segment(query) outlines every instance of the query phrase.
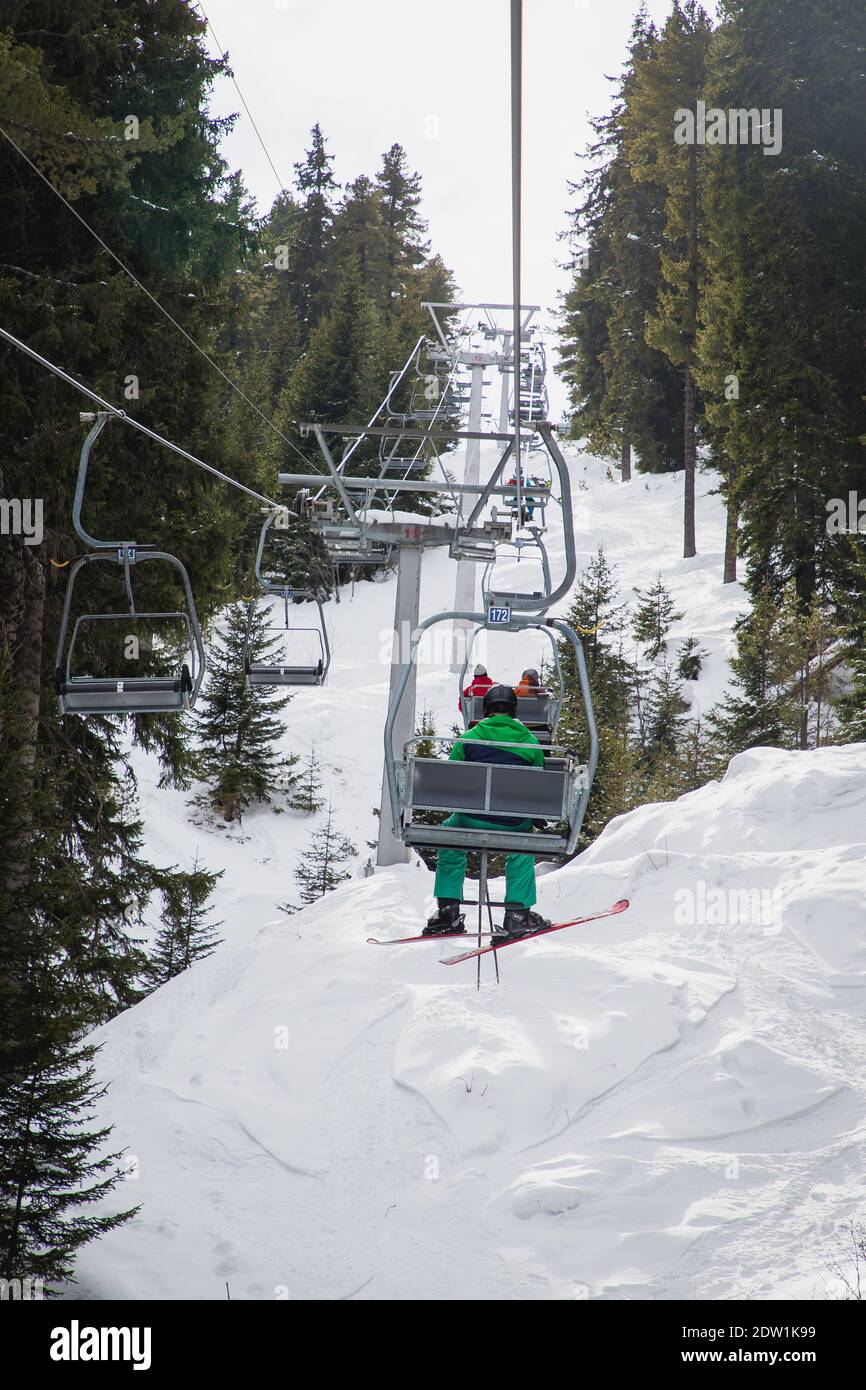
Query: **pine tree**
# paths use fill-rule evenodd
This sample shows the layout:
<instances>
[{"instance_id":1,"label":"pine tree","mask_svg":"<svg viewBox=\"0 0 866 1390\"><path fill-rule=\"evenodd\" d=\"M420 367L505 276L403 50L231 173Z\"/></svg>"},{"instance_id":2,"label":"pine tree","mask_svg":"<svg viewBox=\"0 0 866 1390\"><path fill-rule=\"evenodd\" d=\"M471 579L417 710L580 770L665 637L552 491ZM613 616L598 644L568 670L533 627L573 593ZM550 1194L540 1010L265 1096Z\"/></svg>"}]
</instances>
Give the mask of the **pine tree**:
<instances>
[{"instance_id":1,"label":"pine tree","mask_svg":"<svg viewBox=\"0 0 866 1390\"><path fill-rule=\"evenodd\" d=\"M681 737L678 749L679 773L678 778L680 794L695 790L704 785L720 770L712 742L707 734L702 719L698 716L687 724Z\"/></svg>"},{"instance_id":2,"label":"pine tree","mask_svg":"<svg viewBox=\"0 0 866 1390\"><path fill-rule=\"evenodd\" d=\"M432 712L425 707L416 726L416 736L419 740L415 746L415 756L419 758L447 757L450 752L450 745L437 744L433 741L436 736L436 727ZM430 825L441 823L441 815L433 811L418 811L413 814L413 822ZM429 870L435 871L437 859L437 851L419 847L417 853ZM452 732L463 732L455 726Z\"/></svg>"},{"instance_id":3,"label":"pine tree","mask_svg":"<svg viewBox=\"0 0 866 1390\"><path fill-rule=\"evenodd\" d=\"M364 288L355 258L345 268L334 292L329 311L312 333L308 350L298 363L280 397L275 418L278 428L300 448L303 443L298 427L299 423L315 422L352 424L369 417L382 398L381 328L375 306ZM269 447L271 459L279 467L297 468L290 450L278 438ZM353 471L374 455L362 445L353 456Z\"/></svg>"},{"instance_id":4,"label":"pine tree","mask_svg":"<svg viewBox=\"0 0 866 1390\"><path fill-rule=\"evenodd\" d=\"M582 849L599 834L610 818L634 806L638 782L638 756L631 733L631 704L635 669L623 654L628 612L621 601L615 576L601 548L578 581L566 620L581 636L596 716L599 742L599 760L579 844ZM571 643L561 642L559 648L564 684L564 694L557 735L558 741L577 750L584 759L588 754L588 734L577 677L576 662Z\"/></svg>"},{"instance_id":5,"label":"pine tree","mask_svg":"<svg viewBox=\"0 0 866 1390\"><path fill-rule=\"evenodd\" d=\"M866 222L862 192L866 175L866 112L861 101L863 18L859 7L832 3L817 7L804 0L725 0L711 56L712 99L720 105L783 112L784 128L770 115L783 144L774 155L741 143L713 148L707 161L707 256L711 276L700 312L706 324L699 347L725 453L733 465L729 491L740 514L739 546L748 563L747 583L753 598L768 584L779 599L787 582L793 578L804 613L816 588L845 581L842 570L851 555L827 535L825 503L861 486L866 468L866 402L862 386L862 324L866 310ZM722 382L728 373L736 376L740 395L721 408Z\"/></svg>"},{"instance_id":6,"label":"pine tree","mask_svg":"<svg viewBox=\"0 0 866 1390\"><path fill-rule=\"evenodd\" d=\"M847 678L842 692L836 702L835 713L839 723L839 737L846 742L866 742L866 556L860 547L859 540L855 540L851 545L852 555L844 587L838 586L834 594L841 638L840 665Z\"/></svg>"},{"instance_id":7,"label":"pine tree","mask_svg":"<svg viewBox=\"0 0 866 1390\"><path fill-rule=\"evenodd\" d=\"M429 243L423 239L428 226L420 214L421 192L421 176L408 170L405 150L395 142L382 157L382 166L376 177L376 184L379 191L386 242L387 275L385 285L385 302L389 315L399 309L399 301L405 293L407 283L423 264L429 250Z\"/></svg>"},{"instance_id":8,"label":"pine tree","mask_svg":"<svg viewBox=\"0 0 866 1390\"><path fill-rule=\"evenodd\" d=\"M734 688L708 716L708 728L722 757L729 758L735 754L760 745L793 747L800 741L795 734L800 722L794 706L793 687L800 659L801 645L796 629L799 623L796 601L790 592L781 614L776 597L766 588L758 597L752 609L735 627L737 651L731 662Z\"/></svg>"},{"instance_id":9,"label":"pine tree","mask_svg":"<svg viewBox=\"0 0 866 1390\"><path fill-rule=\"evenodd\" d=\"M420 720L416 729L416 736L419 741L415 744L415 756L421 758L431 758L437 756L437 747L433 741L436 735L435 723L432 712L425 706L422 712Z\"/></svg>"},{"instance_id":10,"label":"pine tree","mask_svg":"<svg viewBox=\"0 0 866 1390\"><path fill-rule=\"evenodd\" d=\"M289 804L293 809L300 810L307 814L317 813L324 805L318 753L314 744L302 765L300 772L296 774Z\"/></svg>"},{"instance_id":11,"label":"pine tree","mask_svg":"<svg viewBox=\"0 0 866 1390\"><path fill-rule=\"evenodd\" d=\"M388 235L384 220L381 193L366 175L360 175L347 186L346 193L334 216L332 263L337 277L354 264L361 285L372 303L384 310L389 305L389 290Z\"/></svg>"},{"instance_id":12,"label":"pine tree","mask_svg":"<svg viewBox=\"0 0 866 1390\"><path fill-rule=\"evenodd\" d=\"M627 607L620 599L616 578L601 547L577 582L566 620L582 637L587 668L594 699L612 725L618 724L627 714L632 667L624 655L624 642L627 623ZM560 654L566 689L562 715L576 728L582 727L581 705L574 655L569 642L560 645Z\"/></svg>"},{"instance_id":13,"label":"pine tree","mask_svg":"<svg viewBox=\"0 0 866 1390\"><path fill-rule=\"evenodd\" d=\"M208 681L196 712L201 747L200 764L202 776L207 785L207 801L229 822L239 819L246 808L255 803L270 803L279 781L276 742L283 734L283 723L276 716L287 707L292 697L276 693L272 687L248 685L244 668L248 614L247 604L237 603L229 607L220 640L211 652ZM278 641L268 633L269 615L261 605L254 605L249 623L249 656L254 661L267 661Z\"/></svg>"},{"instance_id":14,"label":"pine tree","mask_svg":"<svg viewBox=\"0 0 866 1390\"><path fill-rule=\"evenodd\" d=\"M112 1215L89 1215L85 1209L106 1197L122 1179L118 1153L104 1153L110 1127L93 1127L93 1108L105 1093L96 1083L92 1062L97 1050L94 1046L71 1046L61 1032L55 1039L45 1027L45 1018L54 1015L59 1001L47 980L51 969L46 961L38 979L31 974L25 1007L14 1021L20 1029L28 1017L33 1028L29 1045L3 1049L3 1086L0 1090L0 1279L42 1278L50 1294L72 1277L75 1253L81 1246L128 1221L138 1210L137 1206Z\"/></svg>"},{"instance_id":15,"label":"pine tree","mask_svg":"<svg viewBox=\"0 0 866 1390\"><path fill-rule=\"evenodd\" d=\"M656 310L662 274L660 251L664 221L664 193L660 184L635 178L628 159L626 117L637 64L650 58L659 39L643 8L634 23L626 67L615 92L611 113L591 122L597 139L587 154L597 163L571 191L583 194L583 201L571 214L575 255L569 266L575 280L564 301L561 373L569 385L573 407L572 434L587 432L592 451L620 461L623 482L630 480L632 454L636 451L641 469L676 468L682 453L676 427L676 406L680 391L676 372L664 354L645 340L646 319Z\"/></svg>"},{"instance_id":16,"label":"pine tree","mask_svg":"<svg viewBox=\"0 0 866 1390\"><path fill-rule=\"evenodd\" d=\"M708 653L701 648L697 639L690 636L681 643L677 655L677 674L682 680L695 681L699 678L703 663Z\"/></svg>"},{"instance_id":17,"label":"pine tree","mask_svg":"<svg viewBox=\"0 0 866 1390\"><path fill-rule=\"evenodd\" d=\"M151 956L148 974L151 985L157 987L187 969L197 960L207 958L221 941L215 934L221 924L210 921L210 902L215 886L225 871L210 872L201 867L197 853L191 871L167 870L161 874L159 885L163 899L162 926L157 936Z\"/></svg>"},{"instance_id":18,"label":"pine tree","mask_svg":"<svg viewBox=\"0 0 866 1390\"><path fill-rule=\"evenodd\" d=\"M334 824L332 803L329 802L324 823L315 831L312 844L302 857L295 872L303 905L314 903L352 876L344 866L357 852L354 844L337 830Z\"/></svg>"},{"instance_id":19,"label":"pine tree","mask_svg":"<svg viewBox=\"0 0 866 1390\"><path fill-rule=\"evenodd\" d=\"M295 299L294 306L301 333L301 346L305 347L326 310L330 278L328 261L331 244L333 216L333 197L339 187L332 173L333 157L327 151L325 138L318 122L312 128L312 140L303 160L295 164L296 187L302 196L301 210L296 222L291 247L291 273Z\"/></svg>"},{"instance_id":20,"label":"pine tree","mask_svg":"<svg viewBox=\"0 0 866 1390\"><path fill-rule=\"evenodd\" d=\"M640 602L633 619L632 627L635 640L646 648L648 659L655 661L663 649L667 635L673 623L682 619L683 614L675 610L674 602L659 573L655 584L644 592L636 590Z\"/></svg>"},{"instance_id":21,"label":"pine tree","mask_svg":"<svg viewBox=\"0 0 866 1390\"><path fill-rule=\"evenodd\" d=\"M651 774L657 776L662 766L668 770L667 779L671 785L676 786L678 751L683 738L684 718L689 706L683 697L681 688L672 669L666 663L654 674L649 693L644 753L645 763Z\"/></svg>"},{"instance_id":22,"label":"pine tree","mask_svg":"<svg viewBox=\"0 0 866 1390\"><path fill-rule=\"evenodd\" d=\"M672 11L650 56L637 65L626 117L629 162L634 178L661 185L664 190L664 224L661 264L663 277L656 310L647 319L646 342L664 353L683 374L683 456L685 473L683 554L687 559L695 554L695 495L697 402L695 376L696 341L699 324L698 310L702 272L700 212L701 147L694 141L679 145L674 138L676 111L695 108L702 91L711 27L706 15L694 0L674 0Z\"/></svg>"}]
</instances>

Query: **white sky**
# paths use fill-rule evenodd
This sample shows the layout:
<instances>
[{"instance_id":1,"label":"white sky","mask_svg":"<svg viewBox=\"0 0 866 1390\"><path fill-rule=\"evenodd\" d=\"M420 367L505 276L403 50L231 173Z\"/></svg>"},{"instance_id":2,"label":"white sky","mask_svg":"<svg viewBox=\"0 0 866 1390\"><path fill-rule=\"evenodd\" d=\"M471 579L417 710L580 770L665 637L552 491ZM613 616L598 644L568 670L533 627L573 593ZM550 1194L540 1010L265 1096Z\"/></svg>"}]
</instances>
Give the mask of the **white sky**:
<instances>
[{"instance_id":1,"label":"white sky","mask_svg":"<svg viewBox=\"0 0 866 1390\"><path fill-rule=\"evenodd\" d=\"M383 151L396 140L405 147L411 167L420 170L432 244L452 268L465 299L507 301L511 298L509 71L509 0L441 0L425 5L413 0L201 0L221 45L228 50L238 83L283 181L291 188L294 162L302 157L313 122L321 122L341 184L362 172L374 175ZM637 0L526 0L524 7L524 162L523 301L543 305L542 325L552 326L558 295L568 278L558 267L566 248L557 241L570 201L565 184L579 173L577 157L591 134L586 118L609 109L611 88L604 74L620 75ZM242 170L246 184L264 212L277 192L273 175L231 81L223 80L215 87L213 108L217 113L241 112L223 151L231 166ZM564 409L565 393L551 371L550 385L553 419ZM669 14L670 0L648 0L649 12L658 22Z\"/></svg>"}]
</instances>

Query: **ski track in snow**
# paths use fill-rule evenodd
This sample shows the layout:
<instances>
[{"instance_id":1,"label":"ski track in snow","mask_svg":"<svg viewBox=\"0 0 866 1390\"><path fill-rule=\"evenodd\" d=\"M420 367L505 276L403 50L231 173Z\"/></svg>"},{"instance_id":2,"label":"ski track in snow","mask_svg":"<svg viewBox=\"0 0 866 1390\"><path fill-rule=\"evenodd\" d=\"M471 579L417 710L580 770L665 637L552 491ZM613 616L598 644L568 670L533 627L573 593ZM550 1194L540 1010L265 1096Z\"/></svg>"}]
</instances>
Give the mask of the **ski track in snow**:
<instances>
[{"instance_id":1,"label":"ski track in snow","mask_svg":"<svg viewBox=\"0 0 866 1390\"><path fill-rule=\"evenodd\" d=\"M154 762L136 752L151 858L160 863L188 863L197 847L208 867L226 869L214 902L225 944L211 957L99 1030L98 1078L111 1084L100 1114L115 1124L111 1148L127 1147L138 1172L110 1198L111 1210L142 1203L137 1219L81 1251L73 1295L91 1298L223 1298L298 1299L827 1298L838 1226L866 1203L866 945L864 935L866 745L799 754L760 749L736 759L724 779L670 805L648 806L619 819L572 865L539 875L541 911L557 920L630 897L625 915L510 948L498 989L486 957L477 993L474 962L443 970L435 942L374 951L365 936L403 934L430 910L432 877L417 863L358 878L300 915L284 917L276 904L293 899L293 870L316 822L294 812L254 811L237 830L189 824L186 794L158 789ZM572 468L580 565L603 543L629 600L661 571L682 613L668 648L693 633L709 653L701 679L688 689L693 708L707 710L725 690L733 622L746 605L740 586L721 586L723 517L712 474L698 476L698 558L679 561L682 474L615 483L603 463L575 456ZM316 742L340 827L359 845L376 837L393 579L327 604L334 658L327 688L299 692L286 713L285 750L303 754ZM418 700L446 735L456 717L456 680L435 660L419 671ZM493 673L513 681L544 649L523 636L492 639L486 657ZM769 894L771 917L713 921L710 895L719 890ZM425 558L422 614L450 606L455 566L437 552ZM549 536L553 576L562 570L562 536L554 509ZM500 575L531 588L526 561ZM683 917L682 899L705 906Z\"/></svg>"}]
</instances>

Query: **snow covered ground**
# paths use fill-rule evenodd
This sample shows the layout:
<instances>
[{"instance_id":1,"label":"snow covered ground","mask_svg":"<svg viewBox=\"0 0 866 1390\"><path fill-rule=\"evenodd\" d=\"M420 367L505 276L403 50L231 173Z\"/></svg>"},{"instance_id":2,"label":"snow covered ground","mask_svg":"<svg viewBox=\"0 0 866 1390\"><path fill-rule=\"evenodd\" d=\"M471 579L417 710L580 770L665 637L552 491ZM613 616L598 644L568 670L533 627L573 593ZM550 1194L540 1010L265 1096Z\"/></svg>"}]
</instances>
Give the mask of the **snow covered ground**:
<instances>
[{"instance_id":1,"label":"snow covered ground","mask_svg":"<svg viewBox=\"0 0 866 1390\"><path fill-rule=\"evenodd\" d=\"M83 1250L78 1263L80 1292L90 1297L222 1298L242 1298L509 1299L827 1296L838 1224L866 1209L864 857L866 746L798 754L761 750L736 758L722 784L617 819L578 861L541 879L541 910L558 921L630 897L628 913L507 950L499 988L488 956L477 993L474 965L442 966L443 943L371 948L367 935L401 935L430 909L432 877L417 863L357 878L324 901L288 919L274 905L293 897L292 870L313 829L300 813L258 811L234 831L190 825L185 795L155 789L155 769L139 759L151 857L163 863L188 862L197 847L207 866L226 868L216 896L224 943L215 954L99 1030L98 1075L111 1084L103 1112L115 1125L113 1147L128 1147L132 1174L111 1198L114 1207L143 1204L137 1220ZM699 559L678 561L681 477L640 478L623 488L594 460L574 461L579 546L584 559L603 541L626 592L662 573L685 615L671 641L693 632L711 653L694 698L705 709L723 690L731 628L744 596L721 585L722 512L707 475L699 478ZM340 827L361 844L375 835L393 581L329 604L334 660L327 688L299 693L287 712L286 747L298 753L318 744ZM455 679L431 664L419 677L419 695L446 734L455 715ZM424 561L423 612L450 605L455 566L437 554ZM494 673L511 680L536 653L503 649ZM562 537L553 535L554 574Z\"/></svg>"}]
</instances>

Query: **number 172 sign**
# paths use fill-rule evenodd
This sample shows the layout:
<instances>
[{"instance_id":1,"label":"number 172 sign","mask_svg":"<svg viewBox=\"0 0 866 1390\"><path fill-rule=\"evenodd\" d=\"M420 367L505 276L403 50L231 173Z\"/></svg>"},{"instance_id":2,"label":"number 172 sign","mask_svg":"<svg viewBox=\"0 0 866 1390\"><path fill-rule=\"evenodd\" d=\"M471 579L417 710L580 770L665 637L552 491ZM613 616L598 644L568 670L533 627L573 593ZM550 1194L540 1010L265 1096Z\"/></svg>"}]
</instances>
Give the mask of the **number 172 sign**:
<instances>
[{"instance_id":1,"label":"number 172 sign","mask_svg":"<svg viewBox=\"0 0 866 1390\"><path fill-rule=\"evenodd\" d=\"M507 606L489 606L487 622L488 627L503 626L509 626L511 615L511 609Z\"/></svg>"}]
</instances>

